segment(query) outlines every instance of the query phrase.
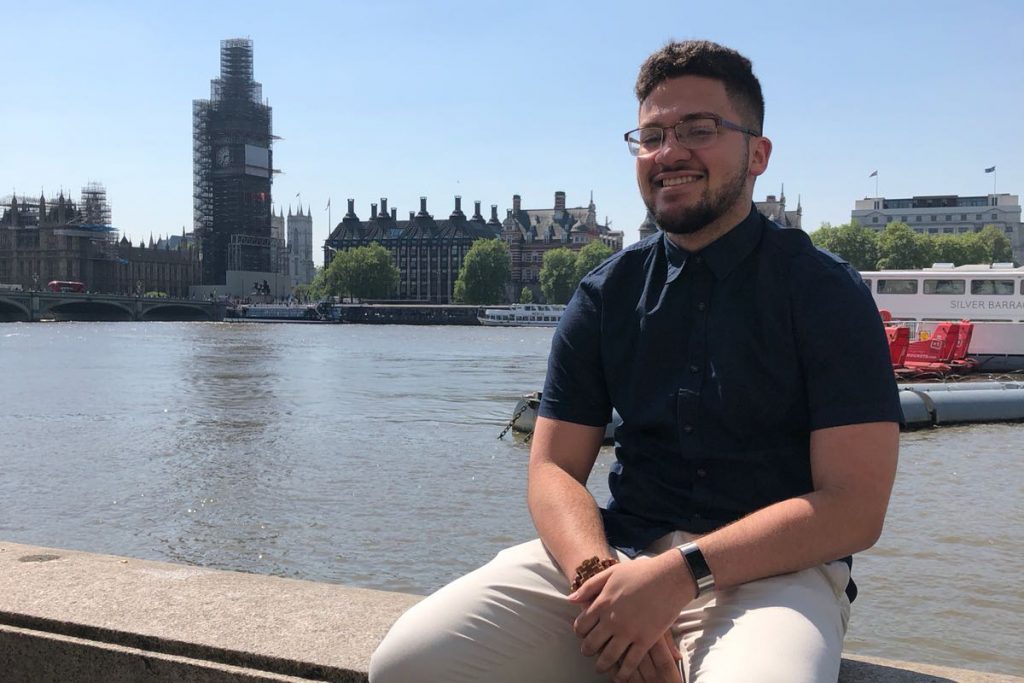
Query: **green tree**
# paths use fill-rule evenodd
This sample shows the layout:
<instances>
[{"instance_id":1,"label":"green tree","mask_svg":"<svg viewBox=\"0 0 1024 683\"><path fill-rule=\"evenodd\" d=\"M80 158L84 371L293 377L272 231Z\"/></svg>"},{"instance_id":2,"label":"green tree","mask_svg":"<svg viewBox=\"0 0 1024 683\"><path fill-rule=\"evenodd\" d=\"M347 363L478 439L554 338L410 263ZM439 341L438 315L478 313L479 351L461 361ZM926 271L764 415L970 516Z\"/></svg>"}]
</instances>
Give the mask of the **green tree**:
<instances>
[{"instance_id":1,"label":"green tree","mask_svg":"<svg viewBox=\"0 0 1024 683\"><path fill-rule=\"evenodd\" d=\"M942 235L932 239L932 247L933 263L952 263L956 265L967 263L967 246L966 241L962 238L967 236Z\"/></svg>"},{"instance_id":2,"label":"green tree","mask_svg":"<svg viewBox=\"0 0 1024 683\"><path fill-rule=\"evenodd\" d=\"M816 246L821 247L847 260L858 270L874 270L879 259L878 246L878 233L855 222L848 224L840 225L834 227L827 223L823 223L821 227L811 234L812 241Z\"/></svg>"},{"instance_id":3,"label":"green tree","mask_svg":"<svg viewBox=\"0 0 1024 683\"><path fill-rule=\"evenodd\" d=\"M577 283L588 273L599 265L614 253L610 247L598 240L594 240L583 247L576 255L575 271Z\"/></svg>"},{"instance_id":4,"label":"green tree","mask_svg":"<svg viewBox=\"0 0 1024 683\"><path fill-rule=\"evenodd\" d=\"M1011 241L1003 230L993 225L986 225L976 236L985 244L987 253L987 259L981 262L985 263L992 262L1012 262L1013 260Z\"/></svg>"},{"instance_id":5,"label":"green tree","mask_svg":"<svg viewBox=\"0 0 1024 683\"><path fill-rule=\"evenodd\" d=\"M576 255L570 248L561 247L556 249L545 252L543 256L542 265L539 276L542 293L547 303L566 304L580 281L576 276Z\"/></svg>"},{"instance_id":6,"label":"green tree","mask_svg":"<svg viewBox=\"0 0 1024 683\"><path fill-rule=\"evenodd\" d=\"M386 298L392 294L398 285L400 273L397 267L392 263L390 252L378 243L374 242L367 246L336 252L330 263L313 283L314 292L322 288L326 296L347 296L363 299L375 299Z\"/></svg>"},{"instance_id":7,"label":"green tree","mask_svg":"<svg viewBox=\"0 0 1024 683\"><path fill-rule=\"evenodd\" d=\"M505 288L511 277L511 260L507 246L501 239L476 240L467 253L459 272L453 294L455 302L478 305L500 303L505 300Z\"/></svg>"},{"instance_id":8,"label":"green tree","mask_svg":"<svg viewBox=\"0 0 1024 683\"><path fill-rule=\"evenodd\" d=\"M534 303L534 298L532 290L528 287L524 286L521 291L519 298L519 303L523 304Z\"/></svg>"},{"instance_id":9,"label":"green tree","mask_svg":"<svg viewBox=\"0 0 1024 683\"><path fill-rule=\"evenodd\" d=\"M962 244L963 253L962 260L957 263L958 265L969 264L987 264L993 261L992 257L994 245L991 236L984 236L980 233L967 233L958 236ZM996 234L997 238L1003 236Z\"/></svg>"},{"instance_id":10,"label":"green tree","mask_svg":"<svg viewBox=\"0 0 1024 683\"><path fill-rule=\"evenodd\" d=\"M877 269L915 269L931 265L931 245L927 236L915 233L907 224L899 221L892 221L878 236L878 248L879 260L877 264Z\"/></svg>"}]
</instances>

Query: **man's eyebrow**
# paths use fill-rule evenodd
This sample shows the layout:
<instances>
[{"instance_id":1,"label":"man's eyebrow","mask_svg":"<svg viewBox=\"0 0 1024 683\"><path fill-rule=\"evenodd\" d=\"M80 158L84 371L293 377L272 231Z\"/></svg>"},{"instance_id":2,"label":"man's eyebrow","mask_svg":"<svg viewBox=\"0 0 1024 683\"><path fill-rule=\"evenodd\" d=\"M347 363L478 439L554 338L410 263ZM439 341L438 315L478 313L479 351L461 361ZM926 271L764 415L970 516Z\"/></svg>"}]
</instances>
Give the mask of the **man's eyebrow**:
<instances>
[{"instance_id":1,"label":"man's eyebrow","mask_svg":"<svg viewBox=\"0 0 1024 683\"><path fill-rule=\"evenodd\" d=\"M674 125L681 122L704 118L720 118L718 114L711 112L701 111L703 112L694 112L683 116L668 125ZM649 120L640 125L640 127L655 127L654 125L655 121Z\"/></svg>"}]
</instances>

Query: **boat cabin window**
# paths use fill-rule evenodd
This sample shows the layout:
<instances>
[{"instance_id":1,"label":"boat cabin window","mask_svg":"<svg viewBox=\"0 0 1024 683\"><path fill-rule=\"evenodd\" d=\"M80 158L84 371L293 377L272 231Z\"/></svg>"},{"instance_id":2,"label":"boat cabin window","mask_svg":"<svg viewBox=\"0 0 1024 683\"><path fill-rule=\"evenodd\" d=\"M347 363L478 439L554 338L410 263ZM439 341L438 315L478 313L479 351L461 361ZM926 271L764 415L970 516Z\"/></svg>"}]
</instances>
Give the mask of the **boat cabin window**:
<instances>
[{"instance_id":1,"label":"boat cabin window","mask_svg":"<svg viewBox=\"0 0 1024 683\"><path fill-rule=\"evenodd\" d=\"M924 279L924 294L952 294L961 295L965 293L966 289L966 285L965 280L941 279Z\"/></svg>"},{"instance_id":2,"label":"boat cabin window","mask_svg":"<svg viewBox=\"0 0 1024 683\"><path fill-rule=\"evenodd\" d=\"M1014 280L980 279L971 281L971 293L975 295L1014 295Z\"/></svg>"},{"instance_id":3,"label":"boat cabin window","mask_svg":"<svg viewBox=\"0 0 1024 683\"><path fill-rule=\"evenodd\" d=\"M877 292L880 294L916 294L918 291L918 283L916 279L878 279Z\"/></svg>"}]
</instances>

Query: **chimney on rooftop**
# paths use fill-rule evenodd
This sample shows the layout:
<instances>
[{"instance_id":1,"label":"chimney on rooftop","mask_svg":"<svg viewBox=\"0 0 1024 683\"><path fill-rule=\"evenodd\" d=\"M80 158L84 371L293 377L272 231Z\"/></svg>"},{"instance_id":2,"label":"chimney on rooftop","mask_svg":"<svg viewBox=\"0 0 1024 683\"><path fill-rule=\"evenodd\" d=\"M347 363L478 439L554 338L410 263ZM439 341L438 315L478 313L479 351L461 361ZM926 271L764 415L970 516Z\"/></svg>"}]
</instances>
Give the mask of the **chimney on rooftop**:
<instances>
[{"instance_id":1,"label":"chimney on rooftop","mask_svg":"<svg viewBox=\"0 0 1024 683\"><path fill-rule=\"evenodd\" d=\"M521 199L520 195L516 194L513 197L513 205L512 210L513 214L518 214L521 210Z\"/></svg>"},{"instance_id":2,"label":"chimney on rooftop","mask_svg":"<svg viewBox=\"0 0 1024 683\"><path fill-rule=\"evenodd\" d=\"M371 220L375 220L377 217L377 204L375 203L371 203Z\"/></svg>"},{"instance_id":3,"label":"chimney on rooftop","mask_svg":"<svg viewBox=\"0 0 1024 683\"><path fill-rule=\"evenodd\" d=\"M565 206L565 191L555 191L555 203L554 208L557 212L559 210L564 211L566 207Z\"/></svg>"},{"instance_id":4,"label":"chimney on rooftop","mask_svg":"<svg viewBox=\"0 0 1024 683\"><path fill-rule=\"evenodd\" d=\"M397 220L397 208L392 208L391 211L391 216L392 220Z\"/></svg>"},{"instance_id":5,"label":"chimney on rooftop","mask_svg":"<svg viewBox=\"0 0 1024 683\"><path fill-rule=\"evenodd\" d=\"M461 196L457 195L455 197L455 206L454 210L449 218L455 219L460 218L465 218L465 216L461 209Z\"/></svg>"},{"instance_id":6,"label":"chimney on rooftop","mask_svg":"<svg viewBox=\"0 0 1024 683\"><path fill-rule=\"evenodd\" d=\"M420 196L420 211L418 215L424 216L428 216L427 209L427 196Z\"/></svg>"},{"instance_id":7,"label":"chimney on rooftop","mask_svg":"<svg viewBox=\"0 0 1024 683\"><path fill-rule=\"evenodd\" d=\"M388 216L387 198L382 197L380 201L380 213L384 216Z\"/></svg>"}]
</instances>

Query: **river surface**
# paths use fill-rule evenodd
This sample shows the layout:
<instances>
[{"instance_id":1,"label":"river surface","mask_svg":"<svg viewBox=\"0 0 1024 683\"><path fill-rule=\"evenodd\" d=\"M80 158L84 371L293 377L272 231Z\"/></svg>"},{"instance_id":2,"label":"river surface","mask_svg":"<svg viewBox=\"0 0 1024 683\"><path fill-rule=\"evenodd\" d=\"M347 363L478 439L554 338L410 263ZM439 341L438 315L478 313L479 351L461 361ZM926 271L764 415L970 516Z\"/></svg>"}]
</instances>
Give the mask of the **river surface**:
<instances>
[{"instance_id":1,"label":"river surface","mask_svg":"<svg viewBox=\"0 0 1024 683\"><path fill-rule=\"evenodd\" d=\"M514 438L496 439L519 395L541 388L551 329L153 322L147 323L0 323L0 539L397 591L427 593L486 561L501 548L535 536L523 496L528 448ZM860 589L846 643L852 653L1014 674L1024 673L1022 550L1024 546L1024 425L982 425L903 434L899 473L884 534L876 547L856 557L855 573ZM611 450L605 448L589 486L604 501Z\"/></svg>"}]
</instances>

